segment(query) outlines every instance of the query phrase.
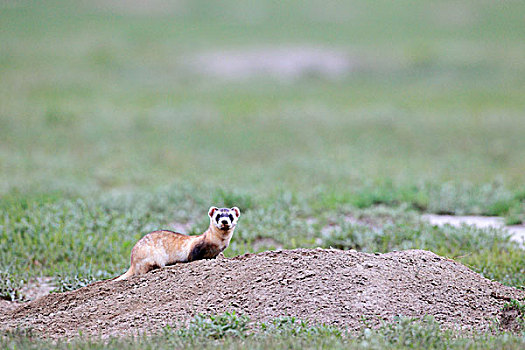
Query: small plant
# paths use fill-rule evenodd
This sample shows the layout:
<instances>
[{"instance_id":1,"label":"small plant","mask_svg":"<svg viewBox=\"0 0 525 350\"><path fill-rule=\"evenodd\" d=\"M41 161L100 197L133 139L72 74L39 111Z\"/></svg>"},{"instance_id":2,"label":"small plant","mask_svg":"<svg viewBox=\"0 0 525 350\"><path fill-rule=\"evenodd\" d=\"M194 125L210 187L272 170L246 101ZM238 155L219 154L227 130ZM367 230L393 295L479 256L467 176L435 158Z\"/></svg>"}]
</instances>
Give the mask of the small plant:
<instances>
[{"instance_id":1,"label":"small plant","mask_svg":"<svg viewBox=\"0 0 525 350\"><path fill-rule=\"evenodd\" d=\"M310 326L305 320L298 320L294 317L286 317L278 317L268 324L264 323L260 323L260 328L263 332L262 334L268 334L277 335L283 337L304 337L306 338L333 337L341 338L342 334L341 330L335 327L323 324Z\"/></svg>"},{"instance_id":2,"label":"small plant","mask_svg":"<svg viewBox=\"0 0 525 350\"><path fill-rule=\"evenodd\" d=\"M504 310L513 309L518 310L522 318L525 318L525 303L521 303L517 300L513 299L511 301L504 304L503 309Z\"/></svg>"},{"instance_id":3,"label":"small plant","mask_svg":"<svg viewBox=\"0 0 525 350\"><path fill-rule=\"evenodd\" d=\"M57 286L51 293L60 293L75 290L86 286L98 280L91 276L87 277L83 277L78 275L59 275L56 282Z\"/></svg>"},{"instance_id":4,"label":"small plant","mask_svg":"<svg viewBox=\"0 0 525 350\"><path fill-rule=\"evenodd\" d=\"M177 336L184 338L199 338L222 339L227 337L242 338L247 337L249 319L246 316L238 315L234 312L226 312L219 315L207 315L199 314L191 320L187 327L181 328L177 331ZM165 331L169 331L169 326Z\"/></svg>"},{"instance_id":5,"label":"small plant","mask_svg":"<svg viewBox=\"0 0 525 350\"><path fill-rule=\"evenodd\" d=\"M3 299L11 301L20 301L24 299L24 298L20 291L22 287L26 281L22 279L18 279L13 275L7 271L0 271L0 299Z\"/></svg>"},{"instance_id":6,"label":"small plant","mask_svg":"<svg viewBox=\"0 0 525 350\"><path fill-rule=\"evenodd\" d=\"M518 225L524 223L525 223L525 202L516 202L515 204L510 207L505 217L505 223L508 225Z\"/></svg>"},{"instance_id":7,"label":"small plant","mask_svg":"<svg viewBox=\"0 0 525 350\"><path fill-rule=\"evenodd\" d=\"M96 281L108 278L112 276L107 272L101 270L94 272L89 268L82 267L75 273L70 274L63 272L57 275L56 282L56 288L51 293L60 293L75 290L86 286Z\"/></svg>"},{"instance_id":8,"label":"small plant","mask_svg":"<svg viewBox=\"0 0 525 350\"><path fill-rule=\"evenodd\" d=\"M513 299L512 300L504 304L501 314L501 318L499 321L500 327L504 330L509 330L515 332L521 332L525 337L525 303L521 303L517 300Z\"/></svg>"},{"instance_id":9,"label":"small plant","mask_svg":"<svg viewBox=\"0 0 525 350\"><path fill-rule=\"evenodd\" d=\"M379 336L379 340L390 347L394 346L398 347L419 348L439 348L451 341L453 334L449 331L442 331L439 324L432 316L426 316L421 319L399 316L395 316L392 323L383 323L377 331L373 332L365 330L360 338L366 340L375 337Z\"/></svg>"}]
</instances>

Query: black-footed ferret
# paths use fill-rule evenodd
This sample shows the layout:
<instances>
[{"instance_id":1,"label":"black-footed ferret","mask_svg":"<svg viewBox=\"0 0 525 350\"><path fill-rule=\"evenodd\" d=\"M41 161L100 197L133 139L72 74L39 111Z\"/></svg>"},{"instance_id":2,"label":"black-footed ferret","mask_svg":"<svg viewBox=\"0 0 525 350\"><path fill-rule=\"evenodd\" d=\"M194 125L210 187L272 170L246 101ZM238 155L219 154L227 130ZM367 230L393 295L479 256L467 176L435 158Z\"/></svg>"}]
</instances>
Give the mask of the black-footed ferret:
<instances>
[{"instance_id":1,"label":"black-footed ferret","mask_svg":"<svg viewBox=\"0 0 525 350\"><path fill-rule=\"evenodd\" d=\"M130 267L127 272L115 279L117 281L126 279L134 275L143 274L153 269L162 267L180 262L190 262L196 260L214 258L228 247L230 241L240 215L240 211L238 207L226 208L219 208L211 206L209 210L210 223L209 227L203 234L195 236L190 236L167 230L154 231L146 235L136 243L131 252L131 262Z\"/></svg>"}]
</instances>

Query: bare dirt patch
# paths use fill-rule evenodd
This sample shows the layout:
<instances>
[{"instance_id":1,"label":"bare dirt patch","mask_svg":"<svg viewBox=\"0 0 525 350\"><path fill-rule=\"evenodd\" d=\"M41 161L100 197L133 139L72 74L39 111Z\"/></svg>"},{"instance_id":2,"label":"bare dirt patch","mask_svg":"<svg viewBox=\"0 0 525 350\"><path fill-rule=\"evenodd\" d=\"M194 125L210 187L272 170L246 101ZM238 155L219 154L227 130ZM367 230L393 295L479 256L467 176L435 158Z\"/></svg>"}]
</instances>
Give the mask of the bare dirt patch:
<instances>
[{"instance_id":1,"label":"bare dirt patch","mask_svg":"<svg viewBox=\"0 0 525 350\"><path fill-rule=\"evenodd\" d=\"M49 277L40 277L30 280L21 290L21 294L29 300L34 300L49 294L55 287L53 278Z\"/></svg>"},{"instance_id":2,"label":"bare dirt patch","mask_svg":"<svg viewBox=\"0 0 525 350\"><path fill-rule=\"evenodd\" d=\"M338 50L315 47L294 47L262 47L250 49L226 50L203 53L188 59L189 65L197 72L229 80L242 80L257 77L270 77L288 81L297 79L307 76L321 77L329 80L340 79L353 72L362 70L364 66L363 60Z\"/></svg>"},{"instance_id":3,"label":"bare dirt patch","mask_svg":"<svg viewBox=\"0 0 525 350\"><path fill-rule=\"evenodd\" d=\"M514 225L506 226L504 218L495 216L457 216L447 215L425 214L422 218L428 221L433 225L442 226L447 224L455 227L459 227L462 225L468 225L475 226L479 228L504 228L510 233L511 239L525 245L525 225Z\"/></svg>"},{"instance_id":4,"label":"bare dirt patch","mask_svg":"<svg viewBox=\"0 0 525 350\"><path fill-rule=\"evenodd\" d=\"M169 225L170 227L170 229L175 231L176 232L187 234L191 229L194 223L192 222L181 223L179 222L173 222Z\"/></svg>"},{"instance_id":5,"label":"bare dirt patch","mask_svg":"<svg viewBox=\"0 0 525 350\"><path fill-rule=\"evenodd\" d=\"M16 302L11 302L6 300L0 299L0 314L7 313L5 312L11 311L19 306L20 304Z\"/></svg>"},{"instance_id":6,"label":"bare dirt patch","mask_svg":"<svg viewBox=\"0 0 525 350\"><path fill-rule=\"evenodd\" d=\"M266 237L262 238L259 238L254 241L252 245L253 250L258 251L264 249L264 248L274 250L281 250L283 249L283 245L277 241L272 238Z\"/></svg>"},{"instance_id":7,"label":"bare dirt patch","mask_svg":"<svg viewBox=\"0 0 525 350\"><path fill-rule=\"evenodd\" d=\"M525 300L525 292L486 279L461 264L426 251L414 250L381 254L370 254L350 251L315 249L298 249L249 254L229 259L222 258L179 264L120 282L108 281L98 282L76 291L49 295L0 314L0 329L30 328L34 331L50 338L75 337L80 330L85 335L106 337L155 332L167 325L181 324L199 313L218 313L232 311L249 316L253 321L264 321L286 315L358 330L362 325L362 317L366 317L371 325L378 325L381 320L389 320L398 315L417 317L432 315L445 327L469 331L487 331L501 315L501 309L510 299Z\"/></svg>"}]
</instances>

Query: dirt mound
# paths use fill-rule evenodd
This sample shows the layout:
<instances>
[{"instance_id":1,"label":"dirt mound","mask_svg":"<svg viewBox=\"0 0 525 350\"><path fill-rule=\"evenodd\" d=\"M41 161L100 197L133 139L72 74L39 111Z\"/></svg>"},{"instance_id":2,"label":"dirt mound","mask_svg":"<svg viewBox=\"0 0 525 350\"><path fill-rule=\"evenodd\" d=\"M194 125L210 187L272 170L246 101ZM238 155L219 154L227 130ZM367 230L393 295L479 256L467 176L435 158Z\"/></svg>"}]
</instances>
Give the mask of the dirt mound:
<instances>
[{"instance_id":1,"label":"dirt mound","mask_svg":"<svg viewBox=\"0 0 525 350\"><path fill-rule=\"evenodd\" d=\"M311 250L301 249L289 251L276 251L245 255L229 259L222 258L175 265L121 282L103 281L72 292L48 295L0 315L0 329L29 328L48 337L73 337L81 330L84 335L115 336L156 331L166 325L180 324L198 313L220 313L234 310L259 322L286 315L345 327L357 331L362 325L362 315L372 324L378 324L382 320L390 320L397 315L420 317L427 314L433 315L444 327L465 330L487 330L498 316L505 302L511 299L524 300L525 292L490 281L460 264L426 251L414 250L381 254L371 254L349 251L315 249Z\"/></svg>"}]
</instances>

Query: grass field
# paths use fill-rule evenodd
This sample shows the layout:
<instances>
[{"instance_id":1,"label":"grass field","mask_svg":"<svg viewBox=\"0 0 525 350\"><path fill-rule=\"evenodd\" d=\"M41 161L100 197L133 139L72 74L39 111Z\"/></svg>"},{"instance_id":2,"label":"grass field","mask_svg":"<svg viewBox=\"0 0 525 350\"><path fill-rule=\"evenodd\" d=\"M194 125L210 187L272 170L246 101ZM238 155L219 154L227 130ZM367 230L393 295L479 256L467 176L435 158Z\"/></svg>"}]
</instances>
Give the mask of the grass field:
<instances>
[{"instance_id":1,"label":"grass field","mask_svg":"<svg viewBox=\"0 0 525 350\"><path fill-rule=\"evenodd\" d=\"M92 281L112 277L126 270L132 244L150 230L182 223L189 233L199 233L207 227L206 209L211 205L238 205L244 213L226 256L279 247L335 247L375 252L419 248L456 259L489 278L523 289L525 284L525 252L502 231L430 226L418 219L421 212L461 214L502 215L511 223L525 222L525 30L523 1L399 1L303 2L227 1L215 4L202 1L91 1L19 1L0 3L0 297L22 300L21 287L39 275L55 277L58 291L74 289ZM275 47L293 50L302 46L345 53L358 67L335 78L315 71L288 78L270 74L242 77L215 76L196 64L203 55L215 52L244 52ZM496 340L484 336L469 344L440 333L443 347L522 347L524 337L498 335ZM310 335L277 336L269 334L267 346L302 346ZM9 335L10 346L37 347L29 335ZM374 333L370 348L403 346ZM328 331L327 346L349 346ZM173 335L164 335L157 343L168 348ZM139 340L129 340L126 346L145 348ZM87 341L78 344L86 348L101 346ZM226 337L233 347L244 344ZM425 333L434 326L424 325Z\"/></svg>"}]
</instances>

